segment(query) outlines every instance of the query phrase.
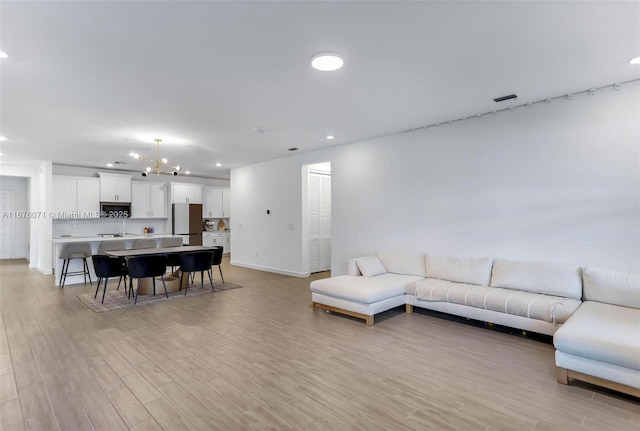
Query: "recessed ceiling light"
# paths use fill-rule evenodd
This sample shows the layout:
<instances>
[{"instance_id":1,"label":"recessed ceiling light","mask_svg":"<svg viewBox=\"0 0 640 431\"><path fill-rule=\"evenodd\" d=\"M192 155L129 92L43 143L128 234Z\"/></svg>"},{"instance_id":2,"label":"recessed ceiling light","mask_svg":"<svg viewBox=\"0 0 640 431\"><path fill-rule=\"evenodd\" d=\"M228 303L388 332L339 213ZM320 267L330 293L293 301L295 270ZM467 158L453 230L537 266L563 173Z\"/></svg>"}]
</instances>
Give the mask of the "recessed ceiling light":
<instances>
[{"instance_id":1,"label":"recessed ceiling light","mask_svg":"<svg viewBox=\"0 0 640 431\"><path fill-rule=\"evenodd\" d=\"M8 140L9 139L3 136L0 136L0 142L3 142Z\"/></svg>"},{"instance_id":2,"label":"recessed ceiling light","mask_svg":"<svg viewBox=\"0 0 640 431\"><path fill-rule=\"evenodd\" d=\"M220 167L223 165L220 163L216 163L215 165L216 167Z\"/></svg>"},{"instance_id":3,"label":"recessed ceiling light","mask_svg":"<svg viewBox=\"0 0 640 431\"><path fill-rule=\"evenodd\" d=\"M107 163L106 166L109 167L113 167L114 166L113 163Z\"/></svg>"},{"instance_id":4,"label":"recessed ceiling light","mask_svg":"<svg viewBox=\"0 0 640 431\"><path fill-rule=\"evenodd\" d=\"M0 152L0 156L3 156L5 154L1 153Z\"/></svg>"},{"instance_id":5,"label":"recessed ceiling light","mask_svg":"<svg viewBox=\"0 0 640 431\"><path fill-rule=\"evenodd\" d=\"M185 171L186 176L187 175L191 174L191 172L189 171Z\"/></svg>"},{"instance_id":6,"label":"recessed ceiling light","mask_svg":"<svg viewBox=\"0 0 640 431\"><path fill-rule=\"evenodd\" d=\"M640 57L635 57L637 58L634 58L630 60L630 64L636 65L640 64Z\"/></svg>"},{"instance_id":7,"label":"recessed ceiling light","mask_svg":"<svg viewBox=\"0 0 640 431\"><path fill-rule=\"evenodd\" d=\"M1 51L0 52L0 58L8 58L8 56L5 52Z\"/></svg>"},{"instance_id":8,"label":"recessed ceiling light","mask_svg":"<svg viewBox=\"0 0 640 431\"><path fill-rule=\"evenodd\" d=\"M335 136L331 135L330 135L326 136L327 141L328 140L332 140L335 139Z\"/></svg>"},{"instance_id":9,"label":"recessed ceiling light","mask_svg":"<svg viewBox=\"0 0 640 431\"><path fill-rule=\"evenodd\" d=\"M316 55L312 59L311 64L314 69L321 71L334 71L340 69L344 63L342 59L338 54L334 53L321 53Z\"/></svg>"}]
</instances>

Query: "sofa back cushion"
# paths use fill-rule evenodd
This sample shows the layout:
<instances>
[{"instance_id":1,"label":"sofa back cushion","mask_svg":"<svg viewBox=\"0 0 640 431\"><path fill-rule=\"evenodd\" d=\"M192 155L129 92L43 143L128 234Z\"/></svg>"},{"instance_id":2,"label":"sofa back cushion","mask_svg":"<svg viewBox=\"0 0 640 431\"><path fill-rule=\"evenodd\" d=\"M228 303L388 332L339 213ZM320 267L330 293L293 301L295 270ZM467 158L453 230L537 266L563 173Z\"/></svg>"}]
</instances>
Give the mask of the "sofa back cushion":
<instances>
[{"instance_id":1,"label":"sofa back cushion","mask_svg":"<svg viewBox=\"0 0 640 431\"><path fill-rule=\"evenodd\" d=\"M629 274L607 270L588 267L583 271L584 293L583 300L593 301L640 309L640 275L634 274Z\"/></svg>"},{"instance_id":2,"label":"sofa back cushion","mask_svg":"<svg viewBox=\"0 0 640 431\"><path fill-rule=\"evenodd\" d=\"M361 258L356 260L356 264L361 274L366 277L371 277L387 273L385 268L377 256L370 256L372 257Z\"/></svg>"},{"instance_id":3,"label":"sofa back cushion","mask_svg":"<svg viewBox=\"0 0 640 431\"><path fill-rule=\"evenodd\" d=\"M492 259L486 258L472 258L452 257L438 256L426 254L426 273L428 278L433 278L463 283L486 286L490 283L492 267Z\"/></svg>"},{"instance_id":4,"label":"sofa back cushion","mask_svg":"<svg viewBox=\"0 0 640 431\"><path fill-rule=\"evenodd\" d=\"M577 299L581 299L582 293L582 285L581 268L577 266L557 263L523 262L512 261L503 259L494 259L491 281L491 286L552 295Z\"/></svg>"},{"instance_id":5,"label":"sofa back cushion","mask_svg":"<svg viewBox=\"0 0 640 431\"><path fill-rule=\"evenodd\" d=\"M426 277L425 256L423 253L411 252L382 252L377 255L386 269L387 272L396 274L411 275Z\"/></svg>"}]
</instances>

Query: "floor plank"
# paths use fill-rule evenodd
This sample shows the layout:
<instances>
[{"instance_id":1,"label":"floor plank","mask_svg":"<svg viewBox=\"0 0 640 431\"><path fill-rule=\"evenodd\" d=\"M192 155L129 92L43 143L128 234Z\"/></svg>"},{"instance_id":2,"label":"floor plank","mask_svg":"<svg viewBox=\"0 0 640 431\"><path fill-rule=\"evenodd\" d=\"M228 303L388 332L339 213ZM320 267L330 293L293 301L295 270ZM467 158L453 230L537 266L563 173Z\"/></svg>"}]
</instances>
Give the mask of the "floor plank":
<instances>
[{"instance_id":1,"label":"floor plank","mask_svg":"<svg viewBox=\"0 0 640 431\"><path fill-rule=\"evenodd\" d=\"M550 339L503 328L472 325L463 319L419 310L408 316L400 307L377 316L375 326L367 327L360 320L310 309L309 281L328 276L326 272L307 278L296 278L230 266L227 256L223 261L224 279L245 287L202 296L96 314L77 300L76 295L93 291L95 285L67 285L64 290L54 286L53 277L40 274L23 260L0 261L0 429L59 430L256 430L268 429L321 431L332 430L578 430L615 429L640 431L640 400L588 385L559 385L555 379L554 351Z\"/></svg>"}]
</instances>

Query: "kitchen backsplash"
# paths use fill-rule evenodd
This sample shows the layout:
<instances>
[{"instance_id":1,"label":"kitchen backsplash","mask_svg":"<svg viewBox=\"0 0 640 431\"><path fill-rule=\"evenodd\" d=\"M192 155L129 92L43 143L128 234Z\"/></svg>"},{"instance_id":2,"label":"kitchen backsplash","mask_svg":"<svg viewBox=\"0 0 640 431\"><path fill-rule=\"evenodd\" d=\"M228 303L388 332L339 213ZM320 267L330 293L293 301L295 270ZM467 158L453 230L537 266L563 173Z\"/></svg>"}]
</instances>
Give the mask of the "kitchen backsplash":
<instances>
[{"instance_id":1,"label":"kitchen backsplash","mask_svg":"<svg viewBox=\"0 0 640 431\"><path fill-rule=\"evenodd\" d=\"M230 222L229 218L224 218L220 219L214 218L203 219L203 229L206 231L226 231L230 230Z\"/></svg>"},{"instance_id":2,"label":"kitchen backsplash","mask_svg":"<svg viewBox=\"0 0 640 431\"><path fill-rule=\"evenodd\" d=\"M164 233L171 233L171 227L165 228L166 220L154 219L92 219L90 220L53 220L52 233L53 238L57 238L63 235L93 235L101 233L123 233L123 227L122 220L125 222L124 229L126 233L144 234L144 227L153 226L155 234Z\"/></svg>"}]
</instances>

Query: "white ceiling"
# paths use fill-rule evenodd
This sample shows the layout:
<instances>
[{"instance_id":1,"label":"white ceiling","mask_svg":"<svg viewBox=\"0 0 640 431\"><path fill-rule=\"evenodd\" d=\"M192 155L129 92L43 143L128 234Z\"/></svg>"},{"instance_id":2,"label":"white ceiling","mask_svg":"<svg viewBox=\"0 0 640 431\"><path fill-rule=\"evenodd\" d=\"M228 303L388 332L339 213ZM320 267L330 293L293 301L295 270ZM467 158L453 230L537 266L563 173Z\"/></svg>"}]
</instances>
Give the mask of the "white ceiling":
<instances>
[{"instance_id":1,"label":"white ceiling","mask_svg":"<svg viewBox=\"0 0 640 431\"><path fill-rule=\"evenodd\" d=\"M11 139L1 145L4 163L21 158L45 159L60 163L103 168L106 162L125 161L128 169L139 170L147 165L128 156L131 151L154 157L155 146L139 139L162 137L161 155L201 176L228 178L230 168L291 155L287 148L298 147L304 152L355 141L436 122L640 77L640 66L629 65L629 59L640 55L640 2L98 2L2 2L0 7L0 48L11 57L0 61L0 134ZM342 53L346 65L337 72L317 72L310 67L310 57L325 50ZM496 105L491 98L515 92L519 100ZM324 139L327 133L337 136L333 143ZM254 128L266 130L266 134L255 133Z\"/></svg>"}]
</instances>

